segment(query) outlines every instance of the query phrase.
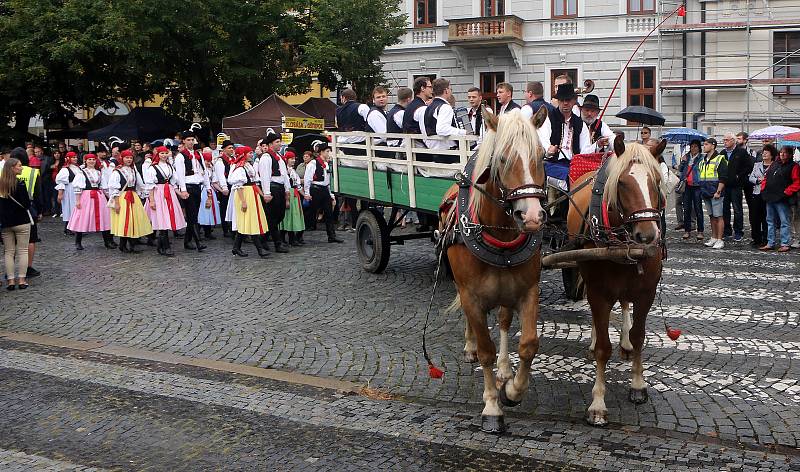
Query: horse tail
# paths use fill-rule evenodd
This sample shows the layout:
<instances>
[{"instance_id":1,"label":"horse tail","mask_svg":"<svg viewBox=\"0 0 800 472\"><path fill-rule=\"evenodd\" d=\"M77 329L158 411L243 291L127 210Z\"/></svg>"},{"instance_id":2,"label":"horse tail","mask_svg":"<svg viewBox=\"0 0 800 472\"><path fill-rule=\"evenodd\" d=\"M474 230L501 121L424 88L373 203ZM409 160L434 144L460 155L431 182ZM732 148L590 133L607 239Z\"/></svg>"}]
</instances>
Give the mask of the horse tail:
<instances>
[{"instance_id":1,"label":"horse tail","mask_svg":"<svg viewBox=\"0 0 800 472\"><path fill-rule=\"evenodd\" d=\"M457 311L461 308L461 303L460 294L456 294L456 296L453 301L445 310L445 314L455 313Z\"/></svg>"}]
</instances>

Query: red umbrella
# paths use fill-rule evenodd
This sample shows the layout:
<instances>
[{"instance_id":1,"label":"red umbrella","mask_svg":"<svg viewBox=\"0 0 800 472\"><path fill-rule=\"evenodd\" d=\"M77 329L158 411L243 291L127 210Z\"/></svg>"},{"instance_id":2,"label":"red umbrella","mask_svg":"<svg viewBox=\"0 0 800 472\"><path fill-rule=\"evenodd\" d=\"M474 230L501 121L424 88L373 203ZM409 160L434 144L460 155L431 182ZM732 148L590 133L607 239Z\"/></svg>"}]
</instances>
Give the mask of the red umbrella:
<instances>
[{"instance_id":1,"label":"red umbrella","mask_svg":"<svg viewBox=\"0 0 800 472\"><path fill-rule=\"evenodd\" d=\"M782 136L780 139L783 141L800 141L800 132L795 132Z\"/></svg>"}]
</instances>

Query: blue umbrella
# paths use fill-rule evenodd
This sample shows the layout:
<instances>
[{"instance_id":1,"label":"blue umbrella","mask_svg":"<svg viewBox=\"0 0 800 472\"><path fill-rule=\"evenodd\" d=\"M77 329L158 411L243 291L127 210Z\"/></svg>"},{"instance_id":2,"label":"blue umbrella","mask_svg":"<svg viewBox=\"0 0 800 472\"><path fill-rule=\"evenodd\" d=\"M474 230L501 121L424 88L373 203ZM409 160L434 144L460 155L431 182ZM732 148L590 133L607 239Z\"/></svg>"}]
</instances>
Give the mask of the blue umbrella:
<instances>
[{"instance_id":1,"label":"blue umbrella","mask_svg":"<svg viewBox=\"0 0 800 472\"><path fill-rule=\"evenodd\" d=\"M672 143L687 144L694 140L698 140L702 141L709 137L707 134L695 129L689 128L674 128L666 131L661 137Z\"/></svg>"}]
</instances>

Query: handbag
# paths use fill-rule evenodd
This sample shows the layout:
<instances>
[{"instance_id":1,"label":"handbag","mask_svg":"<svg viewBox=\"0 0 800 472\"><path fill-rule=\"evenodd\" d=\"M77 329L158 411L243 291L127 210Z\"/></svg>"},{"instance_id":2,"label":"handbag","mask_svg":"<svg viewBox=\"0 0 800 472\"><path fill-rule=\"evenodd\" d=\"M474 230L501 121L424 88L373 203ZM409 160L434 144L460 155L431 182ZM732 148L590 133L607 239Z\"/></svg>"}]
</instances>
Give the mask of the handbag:
<instances>
[{"instance_id":1,"label":"handbag","mask_svg":"<svg viewBox=\"0 0 800 472\"><path fill-rule=\"evenodd\" d=\"M21 208L26 211L27 214L29 218L29 221L32 226L35 224L32 216L29 210L19 203L13 196L9 194L9 198L13 201Z\"/></svg>"}]
</instances>

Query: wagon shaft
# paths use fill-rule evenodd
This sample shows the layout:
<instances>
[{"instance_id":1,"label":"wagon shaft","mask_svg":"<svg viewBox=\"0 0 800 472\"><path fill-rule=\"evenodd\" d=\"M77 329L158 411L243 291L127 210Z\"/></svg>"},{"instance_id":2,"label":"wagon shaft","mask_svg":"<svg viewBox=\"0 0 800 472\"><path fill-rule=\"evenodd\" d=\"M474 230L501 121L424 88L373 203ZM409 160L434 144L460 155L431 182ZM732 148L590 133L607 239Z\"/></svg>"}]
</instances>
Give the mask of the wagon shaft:
<instances>
[{"instance_id":1,"label":"wagon shaft","mask_svg":"<svg viewBox=\"0 0 800 472\"><path fill-rule=\"evenodd\" d=\"M598 260L603 260L621 263L650 258L658 254L659 246L652 244L650 245L635 245L616 247L593 248L568 250L555 253L543 257L542 262L542 266L549 269L560 267L565 267L564 263Z\"/></svg>"}]
</instances>

